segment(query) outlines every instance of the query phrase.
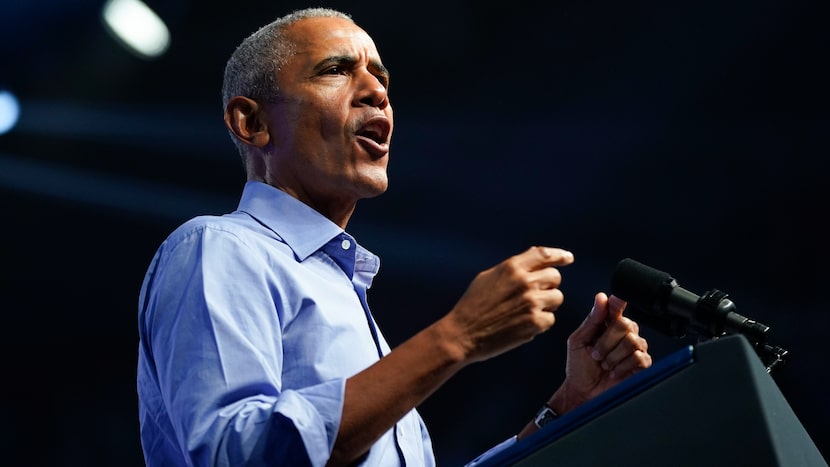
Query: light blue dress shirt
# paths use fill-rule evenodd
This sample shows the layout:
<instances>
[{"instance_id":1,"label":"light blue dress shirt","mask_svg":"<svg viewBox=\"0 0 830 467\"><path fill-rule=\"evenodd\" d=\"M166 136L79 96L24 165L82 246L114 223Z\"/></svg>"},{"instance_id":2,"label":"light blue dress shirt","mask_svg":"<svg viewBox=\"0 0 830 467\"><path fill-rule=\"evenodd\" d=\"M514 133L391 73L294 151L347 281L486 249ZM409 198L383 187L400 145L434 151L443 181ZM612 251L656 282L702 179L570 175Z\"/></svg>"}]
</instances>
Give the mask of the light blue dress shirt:
<instances>
[{"instance_id":1,"label":"light blue dress shirt","mask_svg":"<svg viewBox=\"0 0 830 467\"><path fill-rule=\"evenodd\" d=\"M379 268L379 259L335 224L300 201L264 183L247 182L237 210L222 216L201 216L182 224L162 243L151 262L140 291L138 323L139 337L137 380L142 446L148 467L196 465L201 466L324 465L330 455L341 419L346 378L368 367L391 350L370 315L364 295ZM375 443L360 465L373 466L434 466L432 443L420 415L413 409Z\"/></svg>"}]
</instances>

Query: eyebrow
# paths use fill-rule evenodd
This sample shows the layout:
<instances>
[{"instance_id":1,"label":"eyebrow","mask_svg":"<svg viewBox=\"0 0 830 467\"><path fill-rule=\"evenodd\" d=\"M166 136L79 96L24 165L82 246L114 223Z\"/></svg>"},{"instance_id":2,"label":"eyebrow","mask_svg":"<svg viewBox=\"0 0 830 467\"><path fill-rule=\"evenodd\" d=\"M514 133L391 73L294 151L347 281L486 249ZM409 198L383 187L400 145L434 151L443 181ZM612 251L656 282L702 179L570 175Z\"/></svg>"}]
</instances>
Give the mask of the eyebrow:
<instances>
[{"instance_id":1,"label":"eyebrow","mask_svg":"<svg viewBox=\"0 0 830 467\"><path fill-rule=\"evenodd\" d=\"M333 64L337 64L353 66L357 63L357 59L349 55L334 55L326 58L317 63L317 65L313 68L315 73L319 72L323 69ZM379 75L383 77L388 81L390 77L390 71L378 60L370 60L370 69L372 69Z\"/></svg>"},{"instance_id":2,"label":"eyebrow","mask_svg":"<svg viewBox=\"0 0 830 467\"><path fill-rule=\"evenodd\" d=\"M378 73L382 75L388 80L390 76L390 72L389 71L380 61L372 60L370 62L371 67L375 68Z\"/></svg>"}]
</instances>

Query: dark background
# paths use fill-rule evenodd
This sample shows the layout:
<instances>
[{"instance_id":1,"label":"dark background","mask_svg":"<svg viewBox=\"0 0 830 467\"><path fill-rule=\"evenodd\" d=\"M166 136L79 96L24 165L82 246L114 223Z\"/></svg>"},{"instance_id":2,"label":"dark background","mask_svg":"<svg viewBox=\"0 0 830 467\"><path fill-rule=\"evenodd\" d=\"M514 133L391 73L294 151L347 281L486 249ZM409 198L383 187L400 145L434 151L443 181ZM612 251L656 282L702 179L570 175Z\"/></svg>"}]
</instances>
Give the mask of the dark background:
<instances>
[{"instance_id":1,"label":"dark background","mask_svg":"<svg viewBox=\"0 0 830 467\"><path fill-rule=\"evenodd\" d=\"M827 347L827 176L830 134L827 1L573 2L512 2L492 5L454 0L409 2L149 1L170 27L173 41L166 56L148 61L129 54L106 34L99 19L101 0L4 2L0 9L0 86L17 92L23 108L18 127L0 138L1 261L0 340L3 362L0 446L5 465L142 466L136 411L135 379L137 294L147 264L164 236L188 217L233 209L244 181L238 158L223 126L219 93L224 62L241 39L274 17L297 7L323 5L345 9L373 36L392 75L391 97L397 117L387 194L360 203L349 230L383 260L369 301L391 344L397 344L447 312L476 273L536 243L569 248L577 262L563 269L566 301L552 330L519 349L463 370L420 407L432 432L439 465L459 465L516 432L562 380L565 339L588 312L594 292L607 290L618 260L629 256L673 275L683 287L699 294L714 287L728 293L742 314L771 326L770 342L791 351L790 360L773 378L825 458L830 454L830 406L826 399ZM691 342L643 329L656 359ZM620 436L649 441L621 427Z\"/></svg>"}]
</instances>

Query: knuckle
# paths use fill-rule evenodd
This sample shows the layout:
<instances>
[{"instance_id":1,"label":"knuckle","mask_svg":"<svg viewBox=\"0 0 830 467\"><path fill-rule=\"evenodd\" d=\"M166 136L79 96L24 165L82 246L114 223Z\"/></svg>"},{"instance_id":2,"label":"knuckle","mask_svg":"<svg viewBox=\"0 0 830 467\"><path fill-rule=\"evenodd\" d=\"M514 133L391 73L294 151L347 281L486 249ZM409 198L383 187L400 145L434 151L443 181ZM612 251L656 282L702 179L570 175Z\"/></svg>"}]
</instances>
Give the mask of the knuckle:
<instances>
[{"instance_id":1,"label":"knuckle","mask_svg":"<svg viewBox=\"0 0 830 467\"><path fill-rule=\"evenodd\" d=\"M531 289L526 289L523 293L523 300L530 308L535 309L540 309L545 308L547 304L542 295L539 291Z\"/></svg>"},{"instance_id":2,"label":"knuckle","mask_svg":"<svg viewBox=\"0 0 830 467\"><path fill-rule=\"evenodd\" d=\"M523 280L524 276L524 272L521 267L517 259L512 258L503 263L503 268L504 274L507 278L512 280L519 281Z\"/></svg>"}]
</instances>

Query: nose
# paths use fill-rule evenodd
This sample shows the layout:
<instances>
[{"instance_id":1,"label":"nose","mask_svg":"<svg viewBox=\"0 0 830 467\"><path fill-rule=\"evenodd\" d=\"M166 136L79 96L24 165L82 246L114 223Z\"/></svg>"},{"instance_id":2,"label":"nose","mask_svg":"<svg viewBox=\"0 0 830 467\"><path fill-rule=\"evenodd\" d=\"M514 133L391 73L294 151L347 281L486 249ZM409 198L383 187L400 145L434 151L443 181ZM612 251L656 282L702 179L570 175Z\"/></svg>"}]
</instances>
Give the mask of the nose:
<instances>
[{"instance_id":1,"label":"nose","mask_svg":"<svg viewBox=\"0 0 830 467\"><path fill-rule=\"evenodd\" d=\"M365 69L364 72L360 75L358 89L356 96L356 103L359 105L366 105L382 109L386 108L389 104L387 87L382 79Z\"/></svg>"}]
</instances>

